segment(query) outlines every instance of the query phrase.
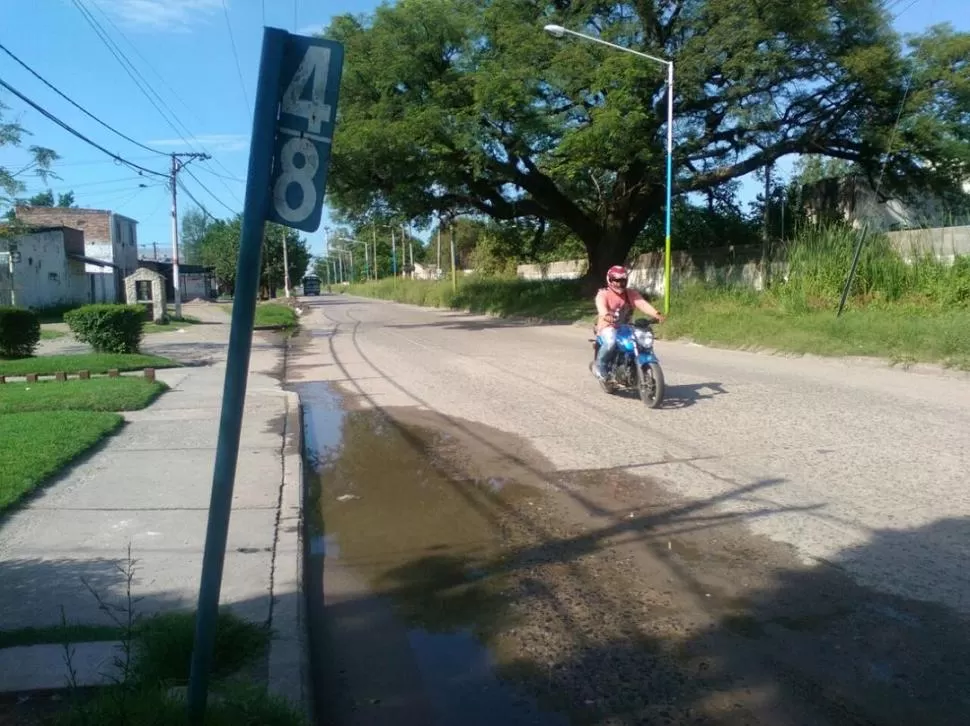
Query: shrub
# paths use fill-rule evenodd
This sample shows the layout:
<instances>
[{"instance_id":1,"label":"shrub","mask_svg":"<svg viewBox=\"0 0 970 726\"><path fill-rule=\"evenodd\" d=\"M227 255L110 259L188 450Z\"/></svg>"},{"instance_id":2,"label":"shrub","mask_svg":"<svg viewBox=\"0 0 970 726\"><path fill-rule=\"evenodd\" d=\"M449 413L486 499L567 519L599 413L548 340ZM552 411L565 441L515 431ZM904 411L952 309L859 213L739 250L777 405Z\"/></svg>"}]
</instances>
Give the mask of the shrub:
<instances>
[{"instance_id":1,"label":"shrub","mask_svg":"<svg viewBox=\"0 0 970 726\"><path fill-rule=\"evenodd\" d=\"M146 314L141 306L114 304L95 304L81 307L65 314L64 318L74 335L79 341L90 344L96 352L123 354L138 353Z\"/></svg>"},{"instance_id":2,"label":"shrub","mask_svg":"<svg viewBox=\"0 0 970 726\"><path fill-rule=\"evenodd\" d=\"M32 356L41 337L41 327L37 315L32 311L16 307L0 306L0 356L11 358L23 358Z\"/></svg>"}]
</instances>

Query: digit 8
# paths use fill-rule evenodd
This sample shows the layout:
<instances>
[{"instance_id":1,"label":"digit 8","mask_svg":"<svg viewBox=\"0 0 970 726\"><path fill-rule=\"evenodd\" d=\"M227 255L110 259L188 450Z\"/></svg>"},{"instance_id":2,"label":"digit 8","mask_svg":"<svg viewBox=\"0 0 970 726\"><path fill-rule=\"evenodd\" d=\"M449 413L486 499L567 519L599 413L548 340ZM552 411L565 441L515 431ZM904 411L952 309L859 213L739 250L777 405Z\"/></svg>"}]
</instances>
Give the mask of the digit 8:
<instances>
[{"instance_id":1,"label":"digit 8","mask_svg":"<svg viewBox=\"0 0 970 726\"><path fill-rule=\"evenodd\" d=\"M312 141L304 137L296 137L286 141L281 150L281 161L282 171L274 186L274 202L277 213L288 222L298 222L307 218L316 206L316 190L313 184L313 180L319 168L319 157L316 147ZM302 200L297 208L291 207L287 198L287 193L291 184L299 184L302 194ZM294 164L297 153L304 157L304 164L300 168Z\"/></svg>"}]
</instances>

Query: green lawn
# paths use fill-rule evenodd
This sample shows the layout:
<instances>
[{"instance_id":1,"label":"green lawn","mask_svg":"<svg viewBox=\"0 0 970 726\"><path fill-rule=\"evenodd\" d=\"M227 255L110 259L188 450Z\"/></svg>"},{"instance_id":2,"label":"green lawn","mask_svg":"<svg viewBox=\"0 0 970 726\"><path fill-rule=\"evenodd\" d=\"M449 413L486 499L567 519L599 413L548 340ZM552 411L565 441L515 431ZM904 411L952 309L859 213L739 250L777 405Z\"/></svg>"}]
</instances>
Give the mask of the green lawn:
<instances>
[{"instance_id":1,"label":"green lawn","mask_svg":"<svg viewBox=\"0 0 970 726\"><path fill-rule=\"evenodd\" d=\"M42 328L41 333L41 340L53 340L65 337L67 333L57 330Z\"/></svg>"},{"instance_id":2,"label":"green lawn","mask_svg":"<svg viewBox=\"0 0 970 726\"><path fill-rule=\"evenodd\" d=\"M186 316L181 318L170 317L168 323L159 324L152 322L146 322L143 326L143 330L144 334L150 334L176 331L187 326L197 325L202 322L198 319L190 316Z\"/></svg>"},{"instance_id":3,"label":"green lawn","mask_svg":"<svg viewBox=\"0 0 970 726\"><path fill-rule=\"evenodd\" d=\"M46 411L72 410L79 411L129 411L143 409L168 388L164 383L139 377L122 377L118 378L96 378L88 380L70 380L66 382L45 381L29 384L19 382L0 385L0 414Z\"/></svg>"},{"instance_id":4,"label":"green lawn","mask_svg":"<svg viewBox=\"0 0 970 726\"><path fill-rule=\"evenodd\" d=\"M292 328L298 324L298 317L294 309L283 303L257 303L255 311L254 328L268 327L283 328ZM232 305L221 305L222 309L231 317Z\"/></svg>"},{"instance_id":5,"label":"green lawn","mask_svg":"<svg viewBox=\"0 0 970 726\"><path fill-rule=\"evenodd\" d=\"M23 628L14 630L0 631L0 648L46 644L79 643L102 641L113 641L120 640L124 634L123 628L113 626L99 626L76 624L70 624L38 628Z\"/></svg>"},{"instance_id":6,"label":"green lawn","mask_svg":"<svg viewBox=\"0 0 970 726\"><path fill-rule=\"evenodd\" d=\"M41 375L52 375L57 372L74 373L85 370L95 374L105 373L112 368L121 371L139 370L148 367L160 369L165 368L178 367L178 363L170 359L158 356L139 354L107 354L89 353L87 354L41 356L19 359L0 359L0 375L11 376L22 376L34 373Z\"/></svg>"},{"instance_id":7,"label":"green lawn","mask_svg":"<svg viewBox=\"0 0 970 726\"><path fill-rule=\"evenodd\" d=\"M44 482L48 478L103 439L122 425L124 419L118 413L82 411L46 411L38 412L0 414L0 511L7 509Z\"/></svg>"}]
</instances>

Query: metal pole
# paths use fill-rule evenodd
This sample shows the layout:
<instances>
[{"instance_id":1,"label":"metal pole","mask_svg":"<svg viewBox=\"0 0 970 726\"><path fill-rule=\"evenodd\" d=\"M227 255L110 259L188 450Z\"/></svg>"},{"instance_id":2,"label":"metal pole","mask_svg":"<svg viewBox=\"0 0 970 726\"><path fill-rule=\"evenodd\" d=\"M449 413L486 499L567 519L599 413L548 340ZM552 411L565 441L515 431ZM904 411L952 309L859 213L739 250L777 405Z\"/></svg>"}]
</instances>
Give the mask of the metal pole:
<instances>
[{"instance_id":1,"label":"metal pole","mask_svg":"<svg viewBox=\"0 0 970 726\"><path fill-rule=\"evenodd\" d=\"M837 318L840 317L843 311L857 270L857 266L860 258L862 247L868 234L868 225L863 227L855 248L852 262L849 274L843 289L837 314Z\"/></svg>"},{"instance_id":2,"label":"metal pole","mask_svg":"<svg viewBox=\"0 0 970 726\"><path fill-rule=\"evenodd\" d=\"M396 247L394 229L392 226L391 230L392 252L392 275L395 279L397 275Z\"/></svg>"},{"instance_id":3,"label":"metal pole","mask_svg":"<svg viewBox=\"0 0 970 726\"><path fill-rule=\"evenodd\" d=\"M345 280L342 256L338 247L337 254L337 258L339 270L340 279L340 283L343 284L344 280Z\"/></svg>"},{"instance_id":4,"label":"metal pole","mask_svg":"<svg viewBox=\"0 0 970 726\"><path fill-rule=\"evenodd\" d=\"M286 299L290 297L290 282L288 262L287 241L287 233L286 228L281 226L281 231L283 250L284 278L284 290Z\"/></svg>"},{"instance_id":5,"label":"metal pole","mask_svg":"<svg viewBox=\"0 0 970 726\"><path fill-rule=\"evenodd\" d=\"M178 242L177 192L177 175L179 168L178 157L173 152L171 159L170 185L171 189L171 203L172 255L173 299L176 319L181 319L182 315L181 304L180 276Z\"/></svg>"},{"instance_id":6,"label":"metal pole","mask_svg":"<svg viewBox=\"0 0 970 726\"><path fill-rule=\"evenodd\" d=\"M242 227L222 401L222 406L204 551L187 697L190 722L197 725L202 723L205 715L210 671L212 663L224 562L245 400L256 302L260 278L263 231L269 210L272 151L280 90L280 72L286 31L266 27L264 31L255 104Z\"/></svg>"},{"instance_id":7,"label":"metal pole","mask_svg":"<svg viewBox=\"0 0 970 726\"><path fill-rule=\"evenodd\" d=\"M767 290L769 286L769 275L768 264L770 237L770 232L769 228L770 216L771 164L768 164L765 168L764 210L763 219L761 262L762 274L762 291Z\"/></svg>"},{"instance_id":8,"label":"metal pole","mask_svg":"<svg viewBox=\"0 0 970 726\"><path fill-rule=\"evenodd\" d=\"M450 239L451 255L452 273L453 291L457 293L457 268L456 261L455 238L454 224L452 220L450 227Z\"/></svg>"},{"instance_id":9,"label":"metal pole","mask_svg":"<svg viewBox=\"0 0 970 726\"><path fill-rule=\"evenodd\" d=\"M16 295L14 273L14 254L8 243L8 249L7 253L8 259L8 267L10 283L10 306L12 307L16 306Z\"/></svg>"},{"instance_id":10,"label":"metal pole","mask_svg":"<svg viewBox=\"0 0 970 726\"><path fill-rule=\"evenodd\" d=\"M668 72L667 145L666 172L665 253L664 313L668 315L670 306L671 276L671 232L673 175L672 173L673 137L674 66L672 62L667 62Z\"/></svg>"},{"instance_id":11,"label":"metal pole","mask_svg":"<svg viewBox=\"0 0 970 726\"><path fill-rule=\"evenodd\" d=\"M439 223L437 233L437 252L436 275L436 279L440 277L441 269L441 221L439 218Z\"/></svg>"},{"instance_id":12,"label":"metal pole","mask_svg":"<svg viewBox=\"0 0 970 726\"><path fill-rule=\"evenodd\" d=\"M376 282L378 278L377 255L377 242L376 225L372 225L373 249L373 278Z\"/></svg>"}]
</instances>

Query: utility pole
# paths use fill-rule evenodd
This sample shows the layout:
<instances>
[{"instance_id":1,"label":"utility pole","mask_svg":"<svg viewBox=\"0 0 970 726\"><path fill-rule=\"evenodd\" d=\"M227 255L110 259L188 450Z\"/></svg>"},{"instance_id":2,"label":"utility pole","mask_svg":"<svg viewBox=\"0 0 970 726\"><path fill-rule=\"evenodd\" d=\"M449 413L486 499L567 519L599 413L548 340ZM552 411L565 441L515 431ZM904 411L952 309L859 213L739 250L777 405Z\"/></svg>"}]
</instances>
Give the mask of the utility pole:
<instances>
[{"instance_id":1,"label":"utility pole","mask_svg":"<svg viewBox=\"0 0 970 726\"><path fill-rule=\"evenodd\" d=\"M288 262L287 241L286 227L280 226L282 240L283 250L284 278L284 291L286 299L290 297L290 283Z\"/></svg>"},{"instance_id":2,"label":"utility pole","mask_svg":"<svg viewBox=\"0 0 970 726\"><path fill-rule=\"evenodd\" d=\"M441 268L441 220L439 219L437 234L437 254L436 275L436 279L440 278Z\"/></svg>"},{"instance_id":3,"label":"utility pole","mask_svg":"<svg viewBox=\"0 0 970 726\"><path fill-rule=\"evenodd\" d=\"M157 241L153 241L153 260L157 262L158 260L158 245Z\"/></svg>"},{"instance_id":4,"label":"utility pole","mask_svg":"<svg viewBox=\"0 0 970 726\"><path fill-rule=\"evenodd\" d=\"M763 224L761 261L762 275L762 291L767 290L769 285L769 247L770 241L769 222L770 218L771 164L768 164L765 168L764 214Z\"/></svg>"},{"instance_id":5,"label":"utility pole","mask_svg":"<svg viewBox=\"0 0 970 726\"><path fill-rule=\"evenodd\" d=\"M456 261L455 238L454 222L452 219L450 226L450 239L451 255L452 273L453 291L457 292L457 270Z\"/></svg>"},{"instance_id":6,"label":"utility pole","mask_svg":"<svg viewBox=\"0 0 970 726\"><path fill-rule=\"evenodd\" d=\"M391 230L392 252L392 275L395 279L397 275L396 245L395 236L395 231L392 225Z\"/></svg>"},{"instance_id":7,"label":"utility pole","mask_svg":"<svg viewBox=\"0 0 970 726\"><path fill-rule=\"evenodd\" d=\"M197 159L204 160L211 159L210 155L203 153L171 153L170 186L171 190L172 242L173 251L172 268L175 314L176 319L182 318L179 262L177 200L177 176L180 170L192 161Z\"/></svg>"},{"instance_id":8,"label":"utility pole","mask_svg":"<svg viewBox=\"0 0 970 726\"><path fill-rule=\"evenodd\" d=\"M410 275L411 279L415 279L415 270L413 254L413 229L410 229L408 237L409 244L410 266Z\"/></svg>"},{"instance_id":9,"label":"utility pole","mask_svg":"<svg viewBox=\"0 0 970 726\"><path fill-rule=\"evenodd\" d=\"M376 224L372 224L373 250L373 278L376 282L378 278L377 255L377 243Z\"/></svg>"}]
</instances>

